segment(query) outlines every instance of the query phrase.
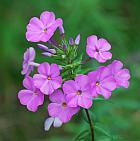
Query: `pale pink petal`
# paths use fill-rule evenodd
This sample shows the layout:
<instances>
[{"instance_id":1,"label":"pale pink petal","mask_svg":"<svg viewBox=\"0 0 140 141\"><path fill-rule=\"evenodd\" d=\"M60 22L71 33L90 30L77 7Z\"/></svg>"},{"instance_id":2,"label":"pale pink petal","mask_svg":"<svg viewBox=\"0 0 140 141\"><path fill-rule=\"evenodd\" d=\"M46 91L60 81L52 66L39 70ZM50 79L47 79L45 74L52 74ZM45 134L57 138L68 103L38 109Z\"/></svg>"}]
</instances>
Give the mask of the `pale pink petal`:
<instances>
[{"instance_id":1,"label":"pale pink petal","mask_svg":"<svg viewBox=\"0 0 140 141\"><path fill-rule=\"evenodd\" d=\"M101 38L98 40L98 49L101 51L107 51L111 49L111 46L105 39Z\"/></svg>"},{"instance_id":2,"label":"pale pink petal","mask_svg":"<svg viewBox=\"0 0 140 141\"><path fill-rule=\"evenodd\" d=\"M62 108L61 104L54 103L50 103L48 106L48 112L51 117L58 117L58 116L61 111L61 106ZM60 120L61 120L61 119L60 118Z\"/></svg>"},{"instance_id":3,"label":"pale pink petal","mask_svg":"<svg viewBox=\"0 0 140 141\"><path fill-rule=\"evenodd\" d=\"M39 42L41 40L41 36L42 32L40 31L36 33L31 31L27 31L26 34L26 38L28 41L35 42Z\"/></svg>"},{"instance_id":4,"label":"pale pink petal","mask_svg":"<svg viewBox=\"0 0 140 141\"><path fill-rule=\"evenodd\" d=\"M29 111L36 112L38 110L39 102L38 97L39 96L36 95L32 96L32 97L28 103L27 104L27 108Z\"/></svg>"},{"instance_id":5,"label":"pale pink petal","mask_svg":"<svg viewBox=\"0 0 140 141\"><path fill-rule=\"evenodd\" d=\"M46 26L46 28L50 26L55 20L55 16L53 12L44 11L41 15L40 18L41 22Z\"/></svg>"},{"instance_id":6,"label":"pale pink petal","mask_svg":"<svg viewBox=\"0 0 140 141\"><path fill-rule=\"evenodd\" d=\"M128 69L123 69L117 73L116 77L118 77L122 79L123 80L129 80L130 78L130 74Z\"/></svg>"},{"instance_id":7,"label":"pale pink petal","mask_svg":"<svg viewBox=\"0 0 140 141\"><path fill-rule=\"evenodd\" d=\"M93 50L91 47L90 49L87 45L86 49L86 53L92 58L95 56L96 50Z\"/></svg>"},{"instance_id":8,"label":"pale pink petal","mask_svg":"<svg viewBox=\"0 0 140 141\"><path fill-rule=\"evenodd\" d=\"M29 76L25 77L25 79L23 81L23 86L27 89L34 91L35 89L34 85L33 78Z\"/></svg>"},{"instance_id":9,"label":"pale pink petal","mask_svg":"<svg viewBox=\"0 0 140 141\"><path fill-rule=\"evenodd\" d=\"M42 29L44 26L40 20L36 17L35 17L31 18L31 19L28 25L27 26L27 31L39 32L41 29L42 31Z\"/></svg>"},{"instance_id":10,"label":"pale pink petal","mask_svg":"<svg viewBox=\"0 0 140 141\"><path fill-rule=\"evenodd\" d=\"M106 99L110 98L111 94L111 92L106 89L103 88L99 86L96 88L98 94L102 95L105 99Z\"/></svg>"},{"instance_id":11,"label":"pale pink petal","mask_svg":"<svg viewBox=\"0 0 140 141\"><path fill-rule=\"evenodd\" d=\"M63 90L65 94L76 93L77 90L75 81L71 80L66 81L63 85Z\"/></svg>"},{"instance_id":12,"label":"pale pink petal","mask_svg":"<svg viewBox=\"0 0 140 141\"><path fill-rule=\"evenodd\" d=\"M79 96L75 94L77 93L68 93L70 94L66 95L66 98L68 106L73 107L77 107L78 105L78 98Z\"/></svg>"},{"instance_id":13,"label":"pale pink petal","mask_svg":"<svg viewBox=\"0 0 140 141\"><path fill-rule=\"evenodd\" d=\"M110 91L114 91L112 90L116 89L116 82L112 76L105 78L104 80L100 82L100 86Z\"/></svg>"},{"instance_id":14,"label":"pale pink petal","mask_svg":"<svg viewBox=\"0 0 140 141\"><path fill-rule=\"evenodd\" d=\"M65 102L65 97L62 91L61 90L57 90L49 96L49 98L51 101L52 102L61 104L61 103Z\"/></svg>"},{"instance_id":15,"label":"pale pink petal","mask_svg":"<svg viewBox=\"0 0 140 141\"><path fill-rule=\"evenodd\" d=\"M110 60L112 58L112 54L109 52L100 52L100 56L104 59L106 60Z\"/></svg>"},{"instance_id":16,"label":"pale pink petal","mask_svg":"<svg viewBox=\"0 0 140 141\"><path fill-rule=\"evenodd\" d=\"M90 45L90 47L94 48L95 50L98 42L97 36L93 35L91 37L90 35L87 39L87 45Z\"/></svg>"},{"instance_id":17,"label":"pale pink petal","mask_svg":"<svg viewBox=\"0 0 140 141\"><path fill-rule=\"evenodd\" d=\"M111 63L113 64L108 65L108 66L111 70L113 74L116 74L123 66L122 62L117 60L115 60Z\"/></svg>"},{"instance_id":18,"label":"pale pink petal","mask_svg":"<svg viewBox=\"0 0 140 141\"><path fill-rule=\"evenodd\" d=\"M39 73L47 76L50 75L50 64L46 62L45 62L41 64L40 64L38 68L38 71Z\"/></svg>"},{"instance_id":19,"label":"pale pink petal","mask_svg":"<svg viewBox=\"0 0 140 141\"><path fill-rule=\"evenodd\" d=\"M53 89L57 89L61 87L62 81L62 77L60 76L56 76L58 77L52 78L52 80L50 80L52 85Z\"/></svg>"},{"instance_id":20,"label":"pale pink petal","mask_svg":"<svg viewBox=\"0 0 140 141\"><path fill-rule=\"evenodd\" d=\"M22 90L20 91L19 91L18 95L18 99L19 99L21 104L23 105L27 105L28 101L29 102L33 95L33 92L29 90Z\"/></svg>"},{"instance_id":21,"label":"pale pink petal","mask_svg":"<svg viewBox=\"0 0 140 141\"><path fill-rule=\"evenodd\" d=\"M40 89L44 83L47 79L47 77L43 75L39 74L35 74L33 77L34 83L35 86Z\"/></svg>"},{"instance_id":22,"label":"pale pink petal","mask_svg":"<svg viewBox=\"0 0 140 141\"><path fill-rule=\"evenodd\" d=\"M90 98L88 98L84 96L79 96L78 99L78 105L86 109L89 109L92 105L92 99Z\"/></svg>"},{"instance_id":23,"label":"pale pink petal","mask_svg":"<svg viewBox=\"0 0 140 141\"><path fill-rule=\"evenodd\" d=\"M54 120L53 126L56 127L61 127L62 125L62 121L58 118L56 117Z\"/></svg>"},{"instance_id":24,"label":"pale pink petal","mask_svg":"<svg viewBox=\"0 0 140 141\"><path fill-rule=\"evenodd\" d=\"M84 90L89 89L89 79L87 75L78 75L75 79L75 81L80 89L80 90Z\"/></svg>"},{"instance_id":25,"label":"pale pink petal","mask_svg":"<svg viewBox=\"0 0 140 141\"><path fill-rule=\"evenodd\" d=\"M51 77L55 77L60 75L60 70L58 65L56 64L51 64L50 69L51 74L50 72L51 76Z\"/></svg>"},{"instance_id":26,"label":"pale pink petal","mask_svg":"<svg viewBox=\"0 0 140 141\"><path fill-rule=\"evenodd\" d=\"M49 130L53 123L55 118L49 117L51 118L47 118L45 121L44 126L45 131L49 131Z\"/></svg>"}]
</instances>

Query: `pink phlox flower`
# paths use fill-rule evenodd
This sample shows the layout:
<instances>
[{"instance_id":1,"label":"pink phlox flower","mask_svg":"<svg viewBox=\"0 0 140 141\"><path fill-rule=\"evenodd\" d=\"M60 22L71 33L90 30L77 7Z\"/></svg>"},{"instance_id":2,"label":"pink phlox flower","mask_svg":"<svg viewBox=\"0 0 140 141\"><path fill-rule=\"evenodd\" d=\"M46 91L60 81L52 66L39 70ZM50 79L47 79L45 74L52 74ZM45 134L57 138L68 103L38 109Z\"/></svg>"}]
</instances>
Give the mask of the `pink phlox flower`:
<instances>
[{"instance_id":1,"label":"pink phlox flower","mask_svg":"<svg viewBox=\"0 0 140 141\"><path fill-rule=\"evenodd\" d=\"M60 70L58 65L56 64L52 64L50 65L49 63L45 62L41 64L40 64L38 68L38 70L39 74L35 74L33 78L34 78L34 82L36 87L40 89L41 92L47 95L52 94L54 91L55 90L61 87L62 81L62 77L60 75Z\"/></svg>"},{"instance_id":2,"label":"pink phlox flower","mask_svg":"<svg viewBox=\"0 0 140 141\"><path fill-rule=\"evenodd\" d=\"M115 60L111 63L113 64L108 65L109 69L110 69L113 76L116 82L117 86L118 87L122 86L126 88L130 87L129 86L129 84L130 74L128 69L123 69L123 65L122 62L118 61L119 60Z\"/></svg>"},{"instance_id":3,"label":"pink phlox flower","mask_svg":"<svg viewBox=\"0 0 140 141\"><path fill-rule=\"evenodd\" d=\"M19 91L18 96L19 99L21 104L24 105L26 105L28 110L34 112L36 112L38 110L38 106L43 104L44 100L44 94L38 89L34 86L33 78L29 76L27 76L23 81L23 86L27 89L22 89L24 90Z\"/></svg>"},{"instance_id":4,"label":"pink phlox flower","mask_svg":"<svg viewBox=\"0 0 140 141\"><path fill-rule=\"evenodd\" d=\"M88 55L92 58L94 58L99 62L103 63L112 58L112 54L108 51L111 49L111 46L108 42L108 41L102 38L98 39L97 36L93 35L91 37L90 35L87 39L86 51Z\"/></svg>"},{"instance_id":5,"label":"pink phlox flower","mask_svg":"<svg viewBox=\"0 0 140 141\"><path fill-rule=\"evenodd\" d=\"M91 107L92 105L92 97L89 85L89 79L87 75L79 75L75 78L75 82L74 80L70 80L66 81L63 85L63 90L66 95L67 101L68 101L68 105L72 107L80 106L87 109Z\"/></svg>"},{"instance_id":6,"label":"pink phlox flower","mask_svg":"<svg viewBox=\"0 0 140 141\"><path fill-rule=\"evenodd\" d=\"M56 117L60 119L59 120L63 122L64 123L65 123L71 120L72 116L78 112L80 108L78 107L69 107L65 96L61 90L56 90L53 94L49 96L50 99L52 103L51 102L48 106L48 112L50 116L56 118Z\"/></svg>"},{"instance_id":7,"label":"pink phlox flower","mask_svg":"<svg viewBox=\"0 0 140 141\"><path fill-rule=\"evenodd\" d=\"M38 42L40 41L45 42L49 41L49 40L53 35L55 31L58 27L62 26L63 22L62 23L62 19L58 18L59 19L55 19L55 16L53 12L50 12L46 11L41 14L40 19L36 17L31 18L31 19L28 25L27 26L26 39L29 41L34 42Z\"/></svg>"},{"instance_id":8,"label":"pink phlox flower","mask_svg":"<svg viewBox=\"0 0 140 141\"><path fill-rule=\"evenodd\" d=\"M91 88L92 92L92 96L95 97L96 97L100 94L101 95L106 99L107 99L111 96L111 92L116 88L116 83L110 72L110 69L107 67L101 67L96 70L96 71L88 73L88 74L90 81Z\"/></svg>"}]
</instances>

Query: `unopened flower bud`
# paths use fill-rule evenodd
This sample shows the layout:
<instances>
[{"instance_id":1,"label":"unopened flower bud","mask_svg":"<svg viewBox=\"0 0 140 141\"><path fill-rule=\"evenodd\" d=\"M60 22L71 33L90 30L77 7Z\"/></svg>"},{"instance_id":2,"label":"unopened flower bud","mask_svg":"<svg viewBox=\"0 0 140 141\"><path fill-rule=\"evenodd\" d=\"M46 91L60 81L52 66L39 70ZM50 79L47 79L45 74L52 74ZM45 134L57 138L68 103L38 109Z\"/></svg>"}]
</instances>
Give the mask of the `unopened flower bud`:
<instances>
[{"instance_id":1,"label":"unopened flower bud","mask_svg":"<svg viewBox=\"0 0 140 141\"><path fill-rule=\"evenodd\" d=\"M48 49L48 47L42 44L37 44L37 45L39 49L47 51Z\"/></svg>"},{"instance_id":2,"label":"unopened flower bud","mask_svg":"<svg viewBox=\"0 0 140 141\"><path fill-rule=\"evenodd\" d=\"M60 35L61 35L65 33L63 26L61 26L59 27Z\"/></svg>"},{"instance_id":3,"label":"unopened flower bud","mask_svg":"<svg viewBox=\"0 0 140 141\"><path fill-rule=\"evenodd\" d=\"M54 54L48 52L44 52L41 54L47 57L50 57L54 55Z\"/></svg>"},{"instance_id":4,"label":"unopened flower bud","mask_svg":"<svg viewBox=\"0 0 140 141\"><path fill-rule=\"evenodd\" d=\"M80 41L80 35L79 33L75 40L75 45L79 45Z\"/></svg>"},{"instance_id":5,"label":"unopened flower bud","mask_svg":"<svg viewBox=\"0 0 140 141\"><path fill-rule=\"evenodd\" d=\"M74 41L73 38L70 37L69 40L69 45L74 45Z\"/></svg>"}]
</instances>

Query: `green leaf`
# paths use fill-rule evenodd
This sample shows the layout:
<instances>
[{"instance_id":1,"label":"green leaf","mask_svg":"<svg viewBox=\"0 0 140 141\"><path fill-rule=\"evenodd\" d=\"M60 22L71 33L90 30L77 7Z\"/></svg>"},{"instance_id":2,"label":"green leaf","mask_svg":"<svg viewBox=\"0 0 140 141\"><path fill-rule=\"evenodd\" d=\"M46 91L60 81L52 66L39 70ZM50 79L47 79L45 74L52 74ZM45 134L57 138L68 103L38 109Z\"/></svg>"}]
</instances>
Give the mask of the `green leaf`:
<instances>
[{"instance_id":1,"label":"green leaf","mask_svg":"<svg viewBox=\"0 0 140 141\"><path fill-rule=\"evenodd\" d=\"M84 141L86 137L90 134L89 131L90 130L84 130L82 131L76 136L75 141Z\"/></svg>"}]
</instances>

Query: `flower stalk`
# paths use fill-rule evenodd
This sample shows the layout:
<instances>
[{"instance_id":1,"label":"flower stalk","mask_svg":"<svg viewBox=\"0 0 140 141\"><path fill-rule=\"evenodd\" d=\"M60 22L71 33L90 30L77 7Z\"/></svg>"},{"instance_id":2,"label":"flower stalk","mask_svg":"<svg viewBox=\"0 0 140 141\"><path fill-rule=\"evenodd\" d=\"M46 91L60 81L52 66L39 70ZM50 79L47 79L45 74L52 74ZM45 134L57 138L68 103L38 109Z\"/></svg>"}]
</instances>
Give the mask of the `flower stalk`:
<instances>
[{"instance_id":1,"label":"flower stalk","mask_svg":"<svg viewBox=\"0 0 140 141\"><path fill-rule=\"evenodd\" d=\"M85 109L86 115L90 126L91 134L91 141L94 141L94 128L93 123L91 119L90 115L87 109Z\"/></svg>"}]
</instances>

